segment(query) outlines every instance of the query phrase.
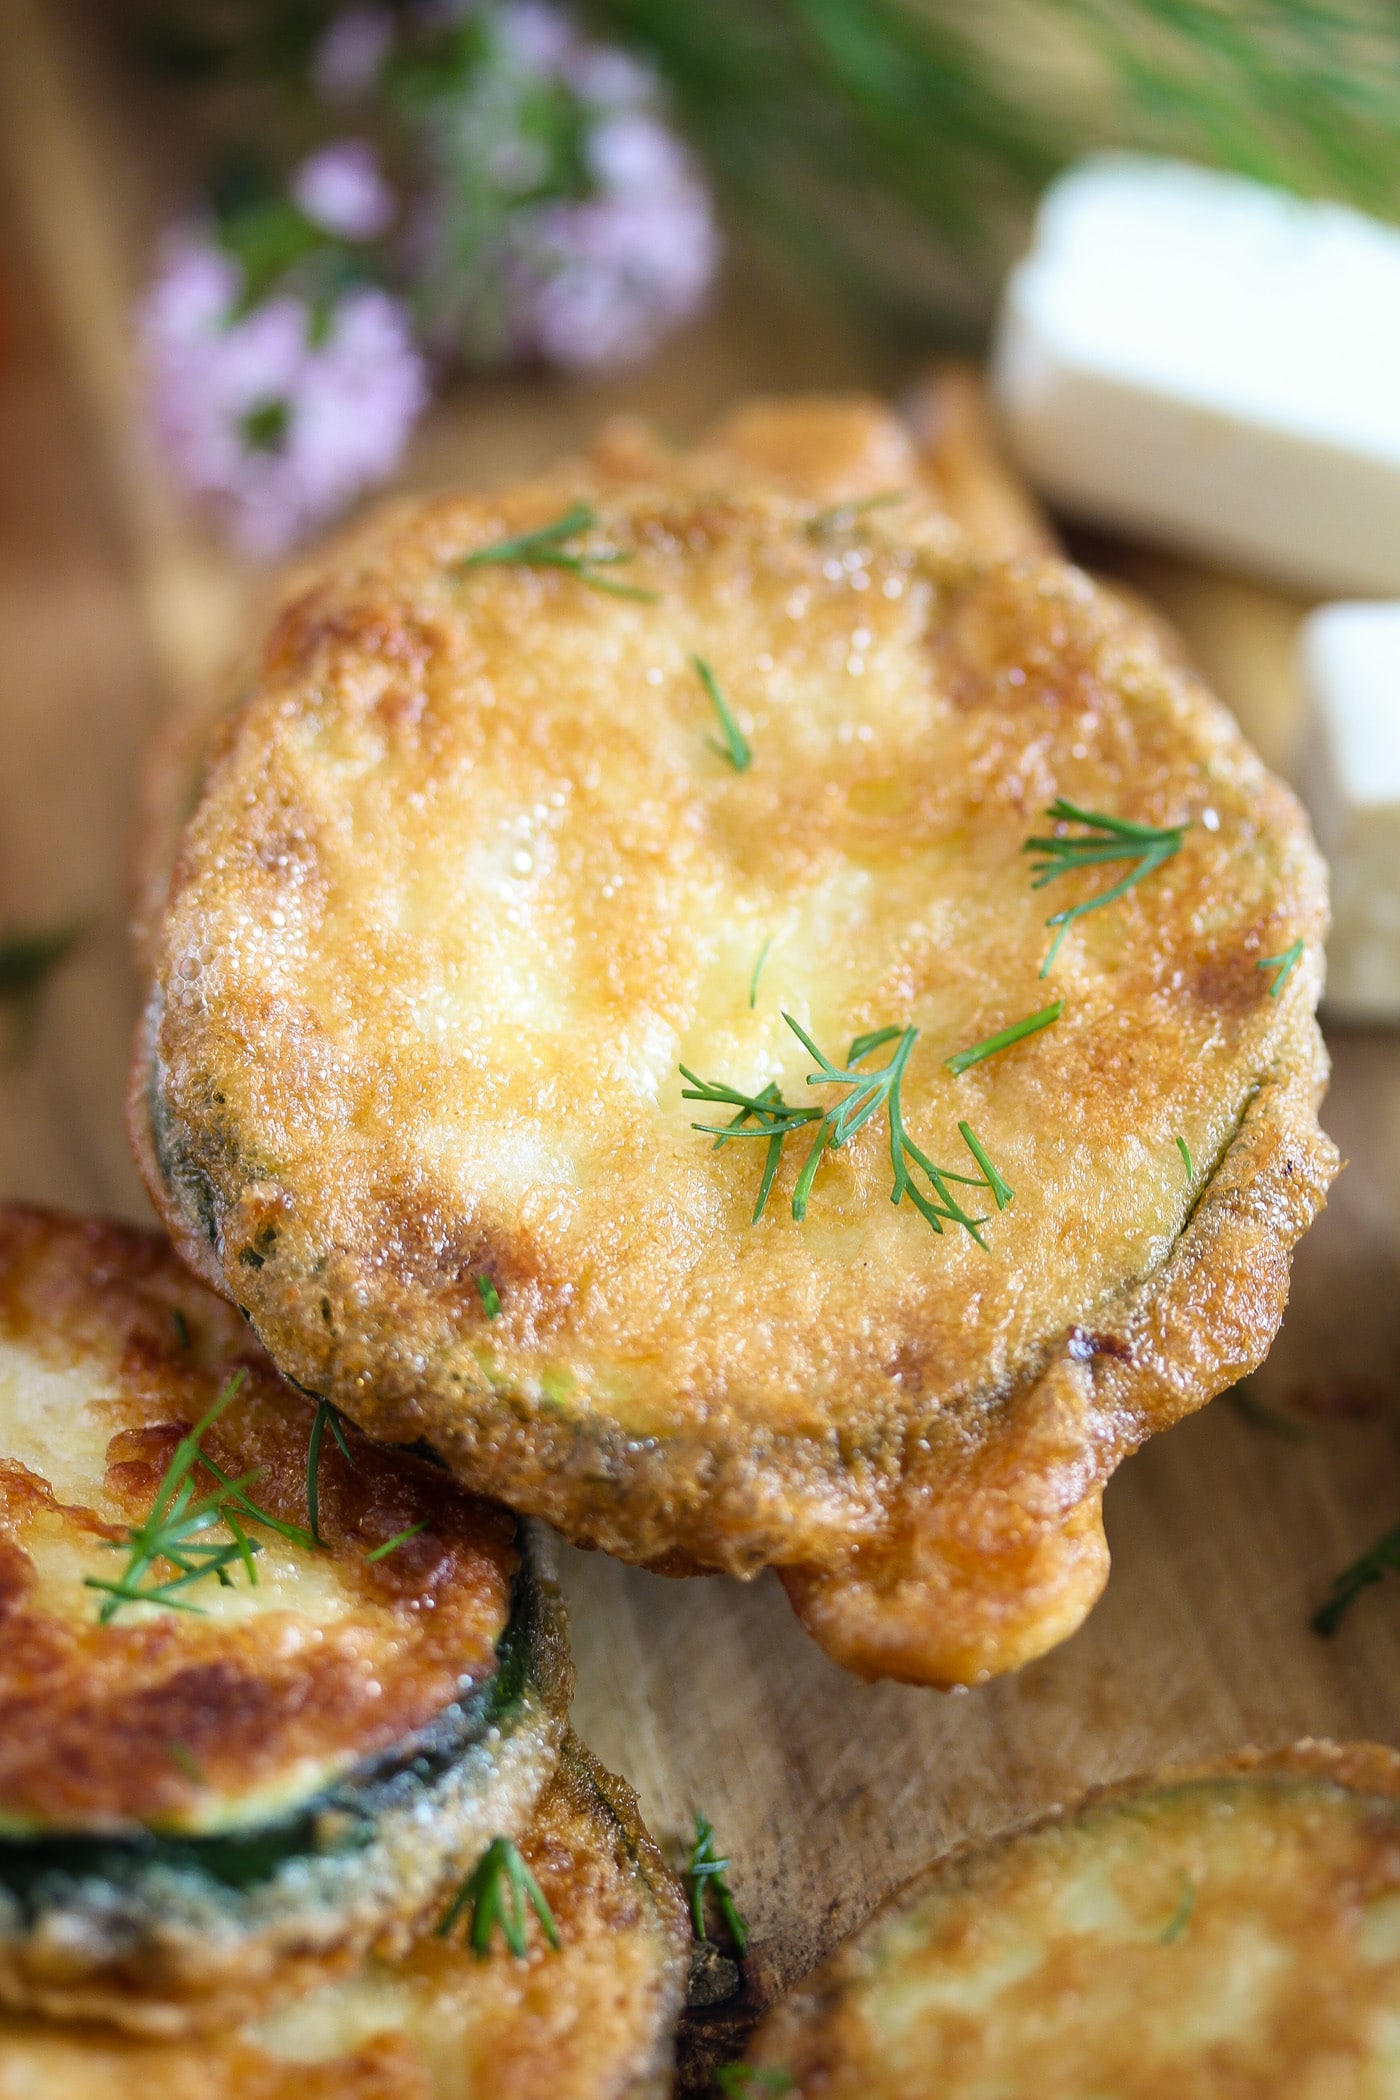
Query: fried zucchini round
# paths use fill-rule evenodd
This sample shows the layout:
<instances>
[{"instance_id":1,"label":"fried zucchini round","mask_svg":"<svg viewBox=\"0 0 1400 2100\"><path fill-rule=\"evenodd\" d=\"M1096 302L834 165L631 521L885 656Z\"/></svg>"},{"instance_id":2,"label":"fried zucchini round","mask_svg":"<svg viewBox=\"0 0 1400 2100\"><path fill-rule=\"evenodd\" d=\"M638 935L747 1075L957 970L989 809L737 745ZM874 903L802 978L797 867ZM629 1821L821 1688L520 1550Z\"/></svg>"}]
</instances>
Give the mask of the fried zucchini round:
<instances>
[{"instance_id":1,"label":"fried zucchini round","mask_svg":"<svg viewBox=\"0 0 1400 2100\"><path fill-rule=\"evenodd\" d=\"M826 2100L985 2100L992 2094L1067 2100L1103 2093L1121 2100L1358 2100L1395 2091L1396 2009L1400 2004L1400 1756L1377 1746L1307 1742L1272 1756L1247 1755L1112 1788L1000 1839L962 1847L908 1886L767 2020L750 2048L751 2092L782 2090Z\"/></svg>"},{"instance_id":2,"label":"fried zucchini round","mask_svg":"<svg viewBox=\"0 0 1400 2100\"><path fill-rule=\"evenodd\" d=\"M572 1683L554 1578L508 1513L470 1498L438 1467L321 1420L314 1538L308 1499L315 1406L278 1377L235 1312L186 1274L164 1240L126 1227L0 1206L0 1926L0 2002L165 2031L227 2017L272 1989L294 1991L312 1966L399 1942L496 1833L524 1830L558 1753ZM184 1440L224 1395L182 1477Z\"/></svg>"},{"instance_id":3,"label":"fried zucchini round","mask_svg":"<svg viewBox=\"0 0 1400 2100\"><path fill-rule=\"evenodd\" d=\"M125 2037L97 2028L0 2014L0 2100L124 2100L136 2093L144 2100L455 2100L486 2093L494 2100L657 2100L670 2090L674 2028L685 1992L691 1939L685 1900L638 1817L635 1795L569 1739L520 1850L551 1914L561 1946L552 1952L532 1916L525 1957L515 1957L497 1931L483 1959L467 1950L464 1920L447 1938L430 1931L397 1960L376 1960L239 2029L169 2043Z\"/></svg>"},{"instance_id":4,"label":"fried zucchini round","mask_svg":"<svg viewBox=\"0 0 1400 2100\"><path fill-rule=\"evenodd\" d=\"M1336 1158L1315 1120L1326 1067L1316 1024L1325 878L1298 806L1145 619L1051 556L989 552L952 519L899 426L834 405L753 416L690 461L616 438L599 462L488 500L442 499L360 535L276 621L251 692L222 727L166 893L132 1089L132 1129L154 1197L187 1259L242 1306L279 1365L387 1441L427 1437L464 1480L621 1557L675 1571L779 1568L802 1618L832 1655L863 1674L970 1683L1034 1657L1077 1627L1107 1577L1101 1491L1120 1457L1255 1365L1282 1317L1290 1248L1319 1207ZM914 1027L897 1103L911 1151L894 1163L889 1099L819 1161L800 1221L811 1126L792 1129L757 1224L771 1137L759 1115L717 1148L736 1105L688 1100L683 1069L738 1096L834 1110L857 1083L807 1084L817 1065L785 1014L842 1070L858 1037L877 1071ZM1052 1022L956 1075L944 1061L1063 1000ZM1073 919L1046 977L1052 918L1123 884L1117 900ZM1124 855L1122 824L1147 826L1170 850ZM1028 841L1051 836L1050 882L1036 891ZM543 528L537 559L481 558ZM1060 796L1105 827L1043 814ZM599 522L548 538L582 504Z\"/></svg>"}]
</instances>

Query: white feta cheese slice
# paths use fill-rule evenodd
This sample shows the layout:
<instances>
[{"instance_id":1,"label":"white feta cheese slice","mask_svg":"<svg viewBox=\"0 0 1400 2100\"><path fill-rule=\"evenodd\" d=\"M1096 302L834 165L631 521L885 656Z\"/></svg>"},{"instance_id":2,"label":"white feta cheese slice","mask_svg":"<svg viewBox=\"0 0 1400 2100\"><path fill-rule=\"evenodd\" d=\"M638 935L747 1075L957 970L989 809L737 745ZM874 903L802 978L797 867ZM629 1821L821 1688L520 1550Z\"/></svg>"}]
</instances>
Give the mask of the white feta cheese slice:
<instances>
[{"instance_id":1,"label":"white feta cheese slice","mask_svg":"<svg viewBox=\"0 0 1400 2100\"><path fill-rule=\"evenodd\" d=\"M1299 776L1321 847L1330 862L1333 926L1327 949L1327 1006L1332 1012L1361 1019L1400 1020L1400 603L1333 603L1308 616L1298 635L1299 670L1306 711Z\"/></svg>"},{"instance_id":2,"label":"white feta cheese slice","mask_svg":"<svg viewBox=\"0 0 1400 2100\"><path fill-rule=\"evenodd\" d=\"M1055 183L1042 201L1032 253L1010 274L994 347L994 382L1011 451L1035 487L1070 513L1253 570L1317 594L1400 593L1400 231L1338 206L1308 203L1264 185L1172 162L1124 156L1092 157Z\"/></svg>"}]
</instances>

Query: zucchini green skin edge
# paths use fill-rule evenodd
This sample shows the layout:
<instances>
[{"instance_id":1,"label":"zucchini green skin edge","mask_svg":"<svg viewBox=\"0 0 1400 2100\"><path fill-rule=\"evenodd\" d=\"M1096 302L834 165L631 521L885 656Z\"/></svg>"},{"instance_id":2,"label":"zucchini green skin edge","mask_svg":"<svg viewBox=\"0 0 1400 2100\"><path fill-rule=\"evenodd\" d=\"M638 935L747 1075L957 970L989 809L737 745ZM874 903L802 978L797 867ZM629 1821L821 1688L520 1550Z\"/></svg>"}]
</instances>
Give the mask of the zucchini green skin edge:
<instances>
[{"instance_id":1,"label":"zucchini green skin edge","mask_svg":"<svg viewBox=\"0 0 1400 2100\"><path fill-rule=\"evenodd\" d=\"M562 1604L540 1533L522 1526L523 1559L492 1679L408 1741L377 1756L277 1821L244 1831L185 1837L140 1832L128 1838L59 1835L0 1840L0 2001L58 2013L92 2011L145 2028L183 2026L182 2008L213 2006L226 1983L235 1996L268 1976L286 1952L306 1958L370 1945L381 1929L408 1924L469 1869L494 1834L521 1834L556 1762L572 1687Z\"/></svg>"}]
</instances>

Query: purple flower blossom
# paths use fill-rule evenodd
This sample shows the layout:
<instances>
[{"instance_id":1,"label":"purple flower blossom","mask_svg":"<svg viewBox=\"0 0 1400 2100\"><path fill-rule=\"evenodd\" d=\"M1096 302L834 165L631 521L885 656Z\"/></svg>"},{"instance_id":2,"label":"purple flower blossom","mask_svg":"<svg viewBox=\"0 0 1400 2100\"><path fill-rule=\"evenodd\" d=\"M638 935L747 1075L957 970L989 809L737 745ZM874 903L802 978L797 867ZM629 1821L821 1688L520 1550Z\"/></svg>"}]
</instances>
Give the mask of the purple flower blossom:
<instances>
[{"instance_id":1,"label":"purple flower blossom","mask_svg":"<svg viewBox=\"0 0 1400 2100\"><path fill-rule=\"evenodd\" d=\"M277 293L240 315L241 268L202 231L190 229L174 238L145 306L141 333L151 418L157 438L187 488L224 518L236 543L252 556L276 555L337 512L358 492L391 473L427 396L426 374L401 305L377 288L346 291L323 313L295 294Z\"/></svg>"},{"instance_id":2,"label":"purple flower blossom","mask_svg":"<svg viewBox=\"0 0 1400 2100\"><path fill-rule=\"evenodd\" d=\"M717 268L720 244L708 194L683 147L661 119L657 76L623 52L586 41L567 16L543 0L478 0L477 12L493 31L487 54L470 84L440 102L430 132L439 177L410 244L432 339L483 365L510 358L539 358L569 368L615 365L643 356L702 303ZM584 174L580 183L573 131L562 150L538 124L539 88L562 89L575 105L582 133Z\"/></svg>"},{"instance_id":3,"label":"purple flower blossom","mask_svg":"<svg viewBox=\"0 0 1400 2100\"><path fill-rule=\"evenodd\" d=\"M312 84L322 99L331 104L347 104L365 98L375 86L394 35L394 17L389 7L358 5L339 15L325 31L312 60Z\"/></svg>"},{"instance_id":4,"label":"purple flower blossom","mask_svg":"<svg viewBox=\"0 0 1400 2100\"><path fill-rule=\"evenodd\" d=\"M354 139L332 143L308 157L295 172L291 183L292 197L306 218L325 232L339 239L358 242L372 240L386 231L395 214L395 200L380 171L376 157L369 145Z\"/></svg>"}]
</instances>

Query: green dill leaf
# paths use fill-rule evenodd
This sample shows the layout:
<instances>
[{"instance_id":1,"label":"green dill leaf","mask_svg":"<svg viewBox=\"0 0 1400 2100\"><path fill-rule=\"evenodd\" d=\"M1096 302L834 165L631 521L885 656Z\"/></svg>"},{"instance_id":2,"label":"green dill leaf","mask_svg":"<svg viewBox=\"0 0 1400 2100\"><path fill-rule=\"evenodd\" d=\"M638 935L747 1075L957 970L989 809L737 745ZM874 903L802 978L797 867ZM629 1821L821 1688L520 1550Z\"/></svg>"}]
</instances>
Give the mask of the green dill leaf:
<instances>
[{"instance_id":1,"label":"green dill leaf","mask_svg":"<svg viewBox=\"0 0 1400 2100\"><path fill-rule=\"evenodd\" d=\"M690 661L716 712L725 740L723 746L711 738L711 745L722 757L726 757L737 772L748 770L752 760L751 751L710 665L697 655L692 655Z\"/></svg>"},{"instance_id":2,"label":"green dill leaf","mask_svg":"<svg viewBox=\"0 0 1400 2100\"><path fill-rule=\"evenodd\" d=\"M1257 1395L1248 1379L1239 1382L1224 1395L1225 1402L1251 1424L1287 1441L1306 1442L1315 1441L1316 1431L1290 1414L1271 1406Z\"/></svg>"},{"instance_id":3,"label":"green dill leaf","mask_svg":"<svg viewBox=\"0 0 1400 2100\"><path fill-rule=\"evenodd\" d=\"M821 1158L831 1139L831 1124L827 1118L823 1117L806 1159L799 1173L792 1199L792 1215L795 1221L802 1222L805 1218L809 1195Z\"/></svg>"},{"instance_id":4,"label":"green dill leaf","mask_svg":"<svg viewBox=\"0 0 1400 2100\"><path fill-rule=\"evenodd\" d=\"M306 1498L311 1537L316 1544L325 1545L319 1526L319 1463L325 1428L329 1426L344 1457L353 1465L354 1461L336 1408L326 1400L319 1398L308 1442L306 1486Z\"/></svg>"},{"instance_id":5,"label":"green dill leaf","mask_svg":"<svg viewBox=\"0 0 1400 2100\"><path fill-rule=\"evenodd\" d=\"M773 937L769 936L764 942L760 951L751 976L749 988L748 1004L751 1011L755 1008L759 981L773 944Z\"/></svg>"},{"instance_id":6,"label":"green dill leaf","mask_svg":"<svg viewBox=\"0 0 1400 2100\"><path fill-rule=\"evenodd\" d=\"M190 1330L184 1314L179 1307L173 1307L171 1313L172 1322L180 1347L187 1351L192 1347Z\"/></svg>"},{"instance_id":7,"label":"green dill leaf","mask_svg":"<svg viewBox=\"0 0 1400 2100\"><path fill-rule=\"evenodd\" d=\"M524 1960L528 1953L528 1909L533 1909L549 1946L558 1953L561 1943L552 1912L537 1882L512 1840L504 1836L494 1838L474 1870L465 1879L436 1930L439 1937L448 1937L461 1914L469 1909L467 1942L478 1959L488 1958L494 1933L499 1928L513 1957Z\"/></svg>"},{"instance_id":8,"label":"green dill leaf","mask_svg":"<svg viewBox=\"0 0 1400 2100\"><path fill-rule=\"evenodd\" d=\"M170 1762L188 1778L199 1786L208 1786L208 1780L199 1762L184 1743L170 1740L165 1746Z\"/></svg>"},{"instance_id":9,"label":"green dill leaf","mask_svg":"<svg viewBox=\"0 0 1400 2100\"><path fill-rule=\"evenodd\" d=\"M830 530L846 530L861 517L870 512L904 503L909 500L909 491L892 489L853 499L846 499L816 513L805 522L804 529L809 536L818 537Z\"/></svg>"},{"instance_id":10,"label":"green dill leaf","mask_svg":"<svg viewBox=\"0 0 1400 2100\"><path fill-rule=\"evenodd\" d=\"M482 1273L477 1276L476 1281L478 1293L484 1310L488 1319L495 1320L501 1314L501 1301L496 1285L489 1275Z\"/></svg>"},{"instance_id":11,"label":"green dill leaf","mask_svg":"<svg viewBox=\"0 0 1400 2100\"><path fill-rule=\"evenodd\" d=\"M372 1562L381 1561L427 1528L428 1520L423 1519L406 1528L378 1546L368 1551L365 1557Z\"/></svg>"},{"instance_id":12,"label":"green dill leaf","mask_svg":"<svg viewBox=\"0 0 1400 2100\"><path fill-rule=\"evenodd\" d=\"M1300 936L1281 954L1259 960L1256 964L1257 970L1278 969L1278 974L1269 988L1269 997L1278 999L1290 976L1304 954L1305 944Z\"/></svg>"},{"instance_id":13,"label":"green dill leaf","mask_svg":"<svg viewBox=\"0 0 1400 2100\"><path fill-rule=\"evenodd\" d=\"M1057 1021L1063 1012L1065 1002L1061 997L1042 1009L945 1060L946 1068L956 1077L976 1064L996 1055L1020 1041Z\"/></svg>"},{"instance_id":14,"label":"green dill leaf","mask_svg":"<svg viewBox=\"0 0 1400 2100\"><path fill-rule=\"evenodd\" d=\"M82 923L72 923L43 932L16 933L0 937L0 1000L20 1000L36 992L52 971L70 952L85 929Z\"/></svg>"},{"instance_id":15,"label":"green dill leaf","mask_svg":"<svg viewBox=\"0 0 1400 2100\"><path fill-rule=\"evenodd\" d=\"M854 1038L849 1049L847 1063L852 1066L860 1062L875 1049L900 1036L904 1031L897 1025L891 1025Z\"/></svg>"},{"instance_id":16,"label":"green dill leaf","mask_svg":"<svg viewBox=\"0 0 1400 2100\"><path fill-rule=\"evenodd\" d=\"M1069 929L1077 920L1118 900L1135 885L1162 866L1180 850L1189 823L1173 827L1155 827L1103 813L1085 811L1060 796L1044 812L1054 823L1084 827L1076 836L1059 833L1027 839L1022 850L1039 856L1032 868L1032 889L1037 891L1064 874L1089 867L1131 860L1135 864L1108 888L1048 918L1045 924L1058 930L1038 975L1047 976Z\"/></svg>"},{"instance_id":17,"label":"green dill leaf","mask_svg":"<svg viewBox=\"0 0 1400 2100\"><path fill-rule=\"evenodd\" d=\"M1183 1873L1183 1894L1175 1912L1165 1927L1158 1935L1158 1943L1165 1946L1173 1944L1184 1932L1193 1914L1197 1897L1196 1885L1190 1876Z\"/></svg>"},{"instance_id":18,"label":"green dill leaf","mask_svg":"<svg viewBox=\"0 0 1400 2100\"><path fill-rule=\"evenodd\" d=\"M713 2075L715 2083L728 2100L755 2100L758 2095L780 2095L795 2091L795 2082L789 2074L781 2069L749 2065L741 2062L718 2067Z\"/></svg>"},{"instance_id":19,"label":"green dill leaf","mask_svg":"<svg viewBox=\"0 0 1400 2100\"><path fill-rule=\"evenodd\" d=\"M1188 1183L1194 1180L1195 1172L1192 1156L1188 1143L1184 1136L1178 1135L1175 1141L1184 1165Z\"/></svg>"},{"instance_id":20,"label":"green dill leaf","mask_svg":"<svg viewBox=\"0 0 1400 2100\"><path fill-rule=\"evenodd\" d=\"M981 1171L985 1183L993 1197L999 1212L1005 1209L1014 1199L1014 1191L995 1168L972 1128L965 1120L958 1125L960 1134Z\"/></svg>"},{"instance_id":21,"label":"green dill leaf","mask_svg":"<svg viewBox=\"0 0 1400 2100\"><path fill-rule=\"evenodd\" d=\"M626 551L611 550L592 554L568 552L565 542L599 525L597 514L590 505L579 502L550 523L477 550L461 559L456 566L463 572L489 565L557 568L571 573L591 588L641 602L658 603L661 593L617 582L596 573L602 567L632 559Z\"/></svg>"},{"instance_id":22,"label":"green dill leaf","mask_svg":"<svg viewBox=\"0 0 1400 2100\"><path fill-rule=\"evenodd\" d=\"M1382 1581L1388 1571L1400 1572L1400 1525L1376 1540L1375 1544L1334 1578L1329 1596L1312 1618L1313 1630L1326 1638L1335 1633L1343 1615L1366 1588Z\"/></svg>"},{"instance_id":23,"label":"green dill leaf","mask_svg":"<svg viewBox=\"0 0 1400 2100\"><path fill-rule=\"evenodd\" d=\"M705 1898L707 1891L713 1895L726 1931L740 1958L748 1953L748 1931L725 1878L731 1861L726 1857L719 1857L715 1851L713 1826L702 1813L696 1812L696 1833L687 1871L694 1936L702 1941L707 1937L705 1919Z\"/></svg>"}]
</instances>

